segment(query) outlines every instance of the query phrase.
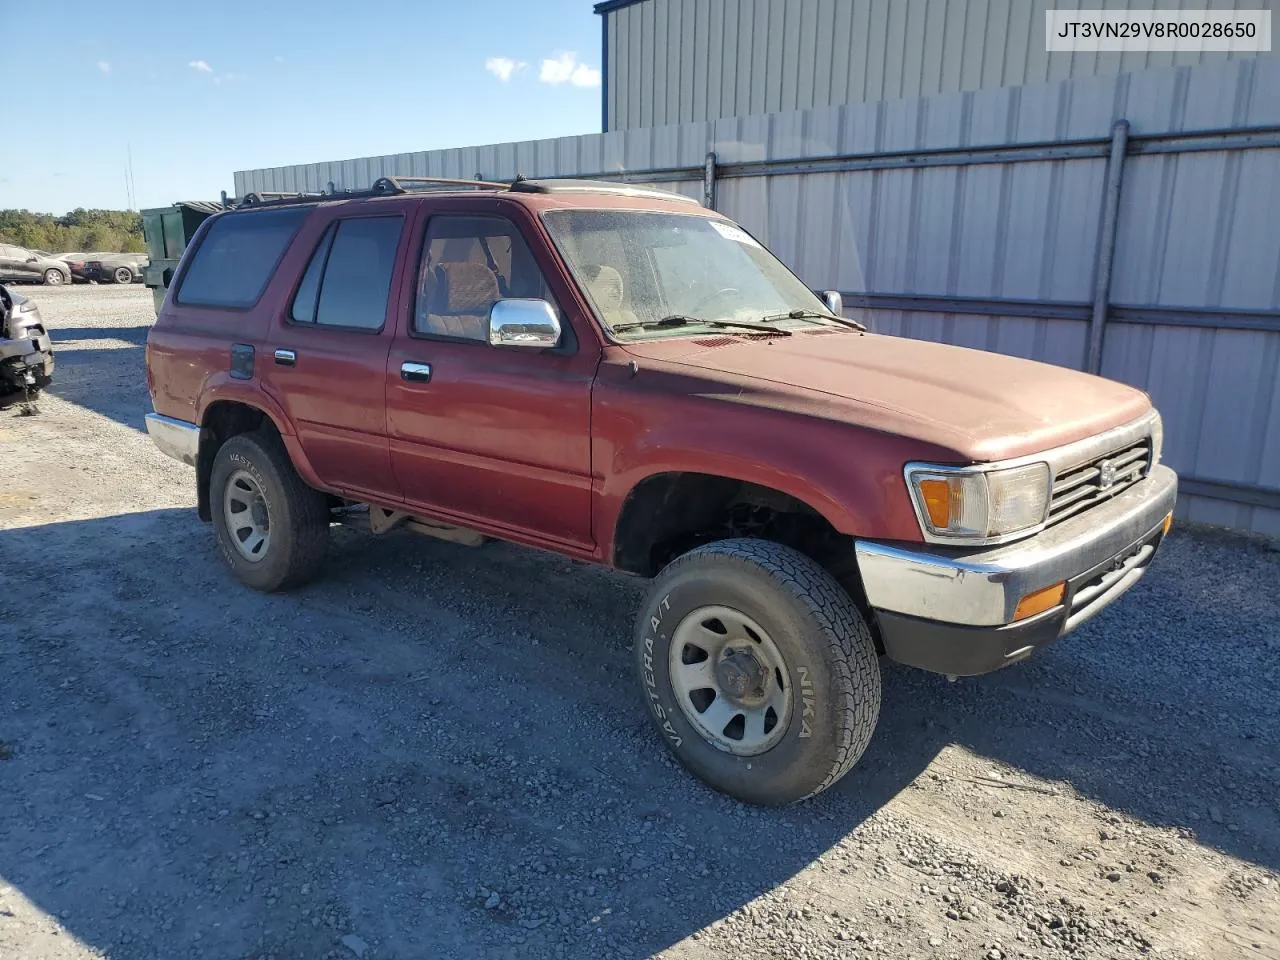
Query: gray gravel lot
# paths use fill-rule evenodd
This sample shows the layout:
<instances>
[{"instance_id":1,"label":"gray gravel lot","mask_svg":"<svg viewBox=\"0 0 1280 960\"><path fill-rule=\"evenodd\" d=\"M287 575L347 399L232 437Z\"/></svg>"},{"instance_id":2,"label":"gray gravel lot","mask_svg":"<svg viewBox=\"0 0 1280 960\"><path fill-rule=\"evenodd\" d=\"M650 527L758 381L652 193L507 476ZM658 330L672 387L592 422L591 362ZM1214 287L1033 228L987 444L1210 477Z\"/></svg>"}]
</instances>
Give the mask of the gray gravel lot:
<instances>
[{"instance_id":1,"label":"gray gravel lot","mask_svg":"<svg viewBox=\"0 0 1280 960\"><path fill-rule=\"evenodd\" d=\"M1035 661L986 678L958 683L885 664L884 719L859 767L815 802L779 811L748 809L708 791L671 763L644 718L626 647L643 582L527 549L498 545L472 550L405 533L375 538L358 529L338 528L326 578L295 594L262 597L235 584L218 560L210 530L195 517L192 471L159 455L144 434L143 352L152 306L144 288L31 289L54 333L57 381L33 418L0 412L0 958L110 958L729 957L1280 957L1280 554L1257 542L1177 527L1150 576L1123 601Z\"/></svg>"}]
</instances>

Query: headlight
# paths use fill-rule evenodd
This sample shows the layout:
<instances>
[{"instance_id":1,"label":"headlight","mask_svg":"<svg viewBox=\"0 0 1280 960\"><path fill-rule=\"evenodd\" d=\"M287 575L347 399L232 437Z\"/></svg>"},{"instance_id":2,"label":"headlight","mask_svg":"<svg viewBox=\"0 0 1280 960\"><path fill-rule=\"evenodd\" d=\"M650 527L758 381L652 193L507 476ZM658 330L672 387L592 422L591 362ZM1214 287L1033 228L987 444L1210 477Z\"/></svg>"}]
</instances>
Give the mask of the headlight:
<instances>
[{"instance_id":1,"label":"headlight","mask_svg":"<svg viewBox=\"0 0 1280 960\"><path fill-rule=\"evenodd\" d=\"M18 313L24 313L36 311L37 307L35 302L31 300L25 300L18 308Z\"/></svg>"},{"instance_id":2,"label":"headlight","mask_svg":"<svg viewBox=\"0 0 1280 960\"><path fill-rule=\"evenodd\" d=\"M1006 469L952 468L915 463L906 466L906 478L922 527L930 539L983 542L1001 538L1043 524L1048 506L1050 491L1048 463L1039 462Z\"/></svg>"},{"instance_id":3,"label":"headlight","mask_svg":"<svg viewBox=\"0 0 1280 960\"><path fill-rule=\"evenodd\" d=\"M1161 461L1163 442L1163 427L1161 415L1156 410L1151 426L1151 441L1152 449L1150 467L1153 468Z\"/></svg>"}]
</instances>

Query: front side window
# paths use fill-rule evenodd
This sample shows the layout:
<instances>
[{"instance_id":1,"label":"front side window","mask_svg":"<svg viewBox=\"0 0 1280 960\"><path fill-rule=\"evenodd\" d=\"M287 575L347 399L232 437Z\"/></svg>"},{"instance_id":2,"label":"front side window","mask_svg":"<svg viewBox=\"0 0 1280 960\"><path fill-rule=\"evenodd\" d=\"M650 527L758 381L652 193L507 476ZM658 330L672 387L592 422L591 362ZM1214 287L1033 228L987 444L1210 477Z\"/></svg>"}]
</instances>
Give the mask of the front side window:
<instances>
[{"instance_id":1,"label":"front side window","mask_svg":"<svg viewBox=\"0 0 1280 960\"><path fill-rule=\"evenodd\" d=\"M489 311L496 301L508 298L532 298L553 300L546 281L524 240L512 222L500 217L437 215L429 222L420 264L413 331L421 334L487 341Z\"/></svg>"},{"instance_id":2,"label":"front side window","mask_svg":"<svg viewBox=\"0 0 1280 960\"><path fill-rule=\"evenodd\" d=\"M257 303L285 250L303 221L311 212L310 207L277 210L252 211L222 216L211 224L184 275L176 295L176 302L186 305L245 309Z\"/></svg>"},{"instance_id":3,"label":"front side window","mask_svg":"<svg viewBox=\"0 0 1280 960\"><path fill-rule=\"evenodd\" d=\"M730 222L698 215L632 210L560 209L542 214L546 227L604 324L619 337L672 335L687 332L686 327L736 321L756 324L791 313L830 316L823 303L783 264L745 231ZM770 321L784 325L816 321L810 317Z\"/></svg>"},{"instance_id":4,"label":"front side window","mask_svg":"<svg viewBox=\"0 0 1280 960\"><path fill-rule=\"evenodd\" d=\"M329 226L313 254L301 281L290 310L290 319L296 323L364 330L380 330L384 323L403 220L401 216L342 219Z\"/></svg>"}]
</instances>

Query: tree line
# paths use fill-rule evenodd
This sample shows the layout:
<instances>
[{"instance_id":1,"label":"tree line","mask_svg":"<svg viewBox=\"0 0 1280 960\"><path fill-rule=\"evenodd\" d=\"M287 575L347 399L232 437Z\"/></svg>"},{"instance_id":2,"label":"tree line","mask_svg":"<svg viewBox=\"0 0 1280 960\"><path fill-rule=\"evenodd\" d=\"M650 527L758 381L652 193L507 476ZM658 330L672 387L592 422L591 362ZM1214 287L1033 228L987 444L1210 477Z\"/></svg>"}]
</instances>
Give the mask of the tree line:
<instances>
[{"instance_id":1,"label":"tree line","mask_svg":"<svg viewBox=\"0 0 1280 960\"><path fill-rule=\"evenodd\" d=\"M0 210L0 242L55 253L76 251L93 252L144 252L145 248L140 213L129 211L78 208L59 217L13 209Z\"/></svg>"}]
</instances>

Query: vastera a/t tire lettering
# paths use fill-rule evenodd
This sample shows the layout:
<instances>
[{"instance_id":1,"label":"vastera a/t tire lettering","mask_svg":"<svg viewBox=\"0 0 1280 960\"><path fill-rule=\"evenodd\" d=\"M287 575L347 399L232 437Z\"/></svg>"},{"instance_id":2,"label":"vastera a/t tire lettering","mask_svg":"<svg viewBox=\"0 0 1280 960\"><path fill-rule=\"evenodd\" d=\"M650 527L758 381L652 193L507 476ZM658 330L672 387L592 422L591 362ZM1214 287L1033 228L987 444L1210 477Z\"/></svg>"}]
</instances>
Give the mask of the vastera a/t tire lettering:
<instances>
[{"instance_id":1,"label":"vastera a/t tire lettering","mask_svg":"<svg viewBox=\"0 0 1280 960\"><path fill-rule=\"evenodd\" d=\"M681 747L683 741L668 718L668 709L662 705L653 668L653 648L656 636L659 635L662 619L660 615L650 616L649 626L651 630L644 639L645 648L643 656L643 676L651 708L659 722L663 731L675 748ZM670 609L669 594L658 603L659 614Z\"/></svg>"}]
</instances>

